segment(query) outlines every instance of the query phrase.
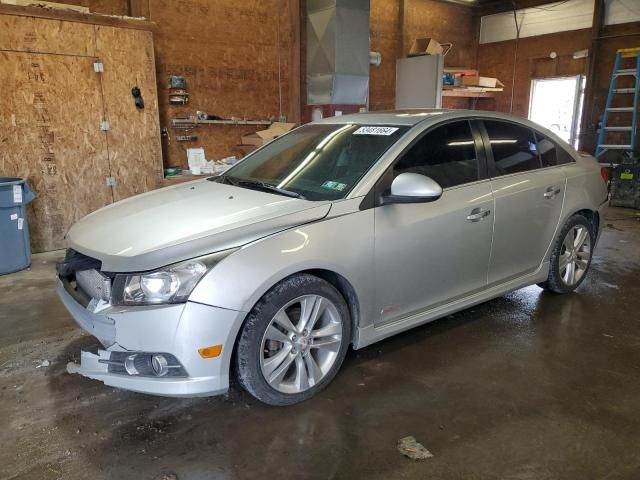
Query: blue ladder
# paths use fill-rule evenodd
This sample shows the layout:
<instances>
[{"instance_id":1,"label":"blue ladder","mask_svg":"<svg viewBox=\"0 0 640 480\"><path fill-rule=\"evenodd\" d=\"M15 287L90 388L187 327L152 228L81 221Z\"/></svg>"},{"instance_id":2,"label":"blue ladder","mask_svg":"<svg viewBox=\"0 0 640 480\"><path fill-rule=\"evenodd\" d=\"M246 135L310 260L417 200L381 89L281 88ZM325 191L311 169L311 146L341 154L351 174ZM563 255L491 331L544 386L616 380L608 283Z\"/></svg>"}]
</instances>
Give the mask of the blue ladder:
<instances>
[{"instance_id":1,"label":"blue ladder","mask_svg":"<svg viewBox=\"0 0 640 480\"><path fill-rule=\"evenodd\" d=\"M599 159L599 157L609 150L620 150L632 153L635 148L636 133L640 87L640 47L620 49L617 51L614 66L607 97L606 105L601 126L598 133L598 138L595 157ZM631 125L617 126L608 126L609 112L620 113L632 113ZM630 136L629 143L623 144L609 144L605 143L605 137L607 132L629 132ZM633 106L615 107L611 106L614 95L628 95L633 93ZM617 88L617 79L624 76L635 76L634 88ZM636 63L635 68L629 68L621 69L621 64L624 58L636 58Z\"/></svg>"}]
</instances>

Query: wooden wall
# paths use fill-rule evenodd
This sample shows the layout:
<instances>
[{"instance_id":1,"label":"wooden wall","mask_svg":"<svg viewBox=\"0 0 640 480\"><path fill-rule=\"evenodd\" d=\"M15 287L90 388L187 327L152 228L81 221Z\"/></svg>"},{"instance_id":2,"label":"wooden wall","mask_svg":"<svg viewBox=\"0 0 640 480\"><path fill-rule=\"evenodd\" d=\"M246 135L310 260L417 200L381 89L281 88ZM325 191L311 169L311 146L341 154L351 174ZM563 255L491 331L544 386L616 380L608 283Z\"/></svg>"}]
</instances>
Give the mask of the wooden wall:
<instances>
[{"instance_id":1,"label":"wooden wall","mask_svg":"<svg viewBox=\"0 0 640 480\"><path fill-rule=\"evenodd\" d=\"M587 70L586 59L573 60L574 51L591 48L591 29L573 31L520 39L518 43L515 73L515 89L512 89L514 74L514 54L516 50L515 40L478 45L478 67L481 75L499 78L504 84L504 91L496 94L495 102L486 102L483 109L509 112L513 93L513 113L522 116L528 116L531 80L537 78L586 74ZM559 55L554 60L548 57L553 50Z\"/></svg>"},{"instance_id":2,"label":"wooden wall","mask_svg":"<svg viewBox=\"0 0 640 480\"><path fill-rule=\"evenodd\" d=\"M161 126L167 128L169 136L162 139L166 166L186 166L186 147L203 146L209 159L217 159L230 155L242 155L237 147L241 136L256 131L254 126L200 126L190 131L171 128L171 119L192 114L198 110L224 117L257 118L277 118L281 110L289 121L300 122L300 110L305 107L304 74L304 40L305 4L304 0L158 0L64 0L70 3L89 7L92 12L120 15L131 14L134 6L156 25L154 33ZM430 36L442 41L452 42L455 46L446 59L446 65L474 67L475 63L477 39L477 27L469 8L435 0L371 0L371 49L383 53L382 66L371 68L370 91L370 109L375 110L393 108L395 97L395 61L407 53L413 38ZM168 78L172 74L186 76L191 103L186 106L175 106L168 103ZM468 100L445 98L445 106L467 108ZM198 135L197 142L176 142L176 135ZM282 95L282 109L279 104L280 91Z\"/></svg>"},{"instance_id":3,"label":"wooden wall","mask_svg":"<svg viewBox=\"0 0 640 480\"><path fill-rule=\"evenodd\" d=\"M370 28L371 32L371 50L382 53L382 64L378 67L371 67L370 86L370 110L393 109L395 102L395 69L396 59L406 56L409 50L414 38L430 37L442 42L453 42L453 49L445 58L445 66L455 66L474 67L476 63L478 29L477 22L472 15L472 10L465 6L431 0L371 0ZM444 106L450 108L468 108L468 101L464 99L444 98Z\"/></svg>"},{"instance_id":4,"label":"wooden wall","mask_svg":"<svg viewBox=\"0 0 640 480\"><path fill-rule=\"evenodd\" d=\"M600 33L601 39L597 41L597 45L595 55L596 67L595 76L592 86L592 94L589 102L585 103L591 107L583 113L586 117L586 129L581 136L581 148L586 151L594 152L597 141L597 125L603 114L616 52L618 48L640 47L640 22L631 23L605 26ZM619 118L612 117L612 124L623 124L628 122L628 114L623 121L616 122ZM619 139L622 144L626 138L628 142L628 134ZM608 136L608 140L617 141L614 136ZM622 80L629 82L630 77ZM620 86L632 86L628 83ZM626 106L630 105L627 97Z\"/></svg>"},{"instance_id":5,"label":"wooden wall","mask_svg":"<svg viewBox=\"0 0 640 480\"><path fill-rule=\"evenodd\" d=\"M528 116L531 80L539 78L587 74L588 64L587 59L572 59L573 52L592 47L592 29L580 30L520 39L518 43L518 52L515 73L515 85L512 90L514 55L516 44L515 40L480 45L478 49L478 67L483 75L498 77L505 85L504 92L497 94L495 102L484 102L482 109L510 112L512 92L513 94L513 113L522 116ZM586 129L580 133L580 148L589 152L594 152L597 139L597 127L603 113L614 61L616 49L640 46L640 22L624 24L603 27L595 52L590 52L591 56L595 55L596 69L590 98L585 100L585 105L592 106L582 114L586 116ZM553 50L559 55L555 60L548 57Z\"/></svg>"},{"instance_id":6,"label":"wooden wall","mask_svg":"<svg viewBox=\"0 0 640 480\"><path fill-rule=\"evenodd\" d=\"M86 7L93 13L98 13L102 14L124 16L129 15L129 0L59 0L61 3Z\"/></svg>"},{"instance_id":7,"label":"wooden wall","mask_svg":"<svg viewBox=\"0 0 640 480\"><path fill-rule=\"evenodd\" d=\"M162 126L168 127L170 138L165 141L166 165L186 165L186 147L203 145L208 159L217 159L234 154L240 156L241 152L237 147L241 135L256 132L256 126L236 126L202 125L187 133L199 136L197 142L179 143L175 140L176 134L183 135L186 131L170 128L170 119L193 114L198 110L226 118L233 117L256 119L277 118L281 112L294 122L299 120L299 93L298 89L299 67L292 60L299 44L294 37L295 23L290 14L298 0L251 0L240 2L225 0L152 0L149 5L149 17L157 26L155 37L158 83ZM168 75L183 75L187 80L190 103L184 107L168 104ZM280 107L280 92L282 96L282 106Z\"/></svg>"},{"instance_id":8,"label":"wooden wall","mask_svg":"<svg viewBox=\"0 0 640 480\"><path fill-rule=\"evenodd\" d=\"M305 108L306 93L304 86L305 57L304 26L305 1L275 0L234 2L230 0L149 0L149 17L156 25L155 40L161 123L168 128L169 139L164 138L165 165L186 165L186 147L203 146L209 160L242 153L237 147L241 135L254 132L257 128L250 126L201 126L188 132L170 128L171 118L193 114L198 110L225 117L269 118L279 116L279 86L282 93L282 111L289 121L300 122L300 110ZM371 93L370 108L374 110L393 108L395 100L395 60L407 54L412 38L429 36L454 43L454 48L446 59L446 65L475 66L477 26L468 7L431 0L405 0L405 48L401 46L403 36L401 26L401 0L371 0L371 49L383 53L382 65L371 69L370 89ZM187 78L191 102L186 106L169 106L167 83L170 74L182 75ZM198 142L177 143L174 136L187 133L197 135ZM445 106L467 108L468 100L446 98ZM280 86L278 80L278 55L280 55Z\"/></svg>"},{"instance_id":9,"label":"wooden wall","mask_svg":"<svg viewBox=\"0 0 640 480\"><path fill-rule=\"evenodd\" d=\"M33 252L44 251L64 247L63 236L71 225L87 214L114 201L156 187L161 177L162 162L159 141L158 108L151 33L143 30L16 14L14 9L4 6L0 16L0 83L4 86L0 99L0 175L25 177L38 195L28 210ZM135 109L130 89L137 84L148 100L144 110ZM96 61L104 63L104 73L98 74L93 69ZM99 125L104 118L110 123L110 129L104 132ZM110 176L116 179L115 187L106 186ZM42 12L45 16L56 17L56 13ZM83 19L87 16L71 15Z\"/></svg>"}]
</instances>

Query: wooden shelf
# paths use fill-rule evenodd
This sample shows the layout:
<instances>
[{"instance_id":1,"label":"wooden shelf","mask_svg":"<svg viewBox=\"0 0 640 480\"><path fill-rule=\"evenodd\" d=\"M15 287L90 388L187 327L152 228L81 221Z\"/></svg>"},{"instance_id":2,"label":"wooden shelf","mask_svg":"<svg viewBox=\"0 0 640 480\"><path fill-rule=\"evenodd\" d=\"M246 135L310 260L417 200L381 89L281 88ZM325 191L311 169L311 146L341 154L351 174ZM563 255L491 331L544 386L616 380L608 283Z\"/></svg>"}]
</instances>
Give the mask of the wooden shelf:
<instances>
[{"instance_id":1,"label":"wooden shelf","mask_svg":"<svg viewBox=\"0 0 640 480\"><path fill-rule=\"evenodd\" d=\"M457 89L443 89L442 94L443 97L455 97L478 98L490 98L494 97L496 92L482 92L474 91L466 89Z\"/></svg>"},{"instance_id":2,"label":"wooden shelf","mask_svg":"<svg viewBox=\"0 0 640 480\"><path fill-rule=\"evenodd\" d=\"M268 120L208 120L186 119L172 119L172 126L198 125L202 124L221 125L254 125L269 126L272 122Z\"/></svg>"}]
</instances>

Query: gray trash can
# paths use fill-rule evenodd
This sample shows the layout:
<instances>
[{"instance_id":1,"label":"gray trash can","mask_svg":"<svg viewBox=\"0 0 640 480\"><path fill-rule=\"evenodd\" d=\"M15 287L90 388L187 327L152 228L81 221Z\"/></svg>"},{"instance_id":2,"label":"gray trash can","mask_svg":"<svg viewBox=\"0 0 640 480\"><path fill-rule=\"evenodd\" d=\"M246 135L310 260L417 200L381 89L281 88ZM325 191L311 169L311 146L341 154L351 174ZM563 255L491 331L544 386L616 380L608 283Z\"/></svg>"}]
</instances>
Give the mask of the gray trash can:
<instances>
[{"instance_id":1,"label":"gray trash can","mask_svg":"<svg viewBox=\"0 0 640 480\"><path fill-rule=\"evenodd\" d=\"M30 266L31 260L28 226L26 218L26 205L34 199L35 195L23 179L15 177L0 177L0 275L20 271Z\"/></svg>"}]
</instances>

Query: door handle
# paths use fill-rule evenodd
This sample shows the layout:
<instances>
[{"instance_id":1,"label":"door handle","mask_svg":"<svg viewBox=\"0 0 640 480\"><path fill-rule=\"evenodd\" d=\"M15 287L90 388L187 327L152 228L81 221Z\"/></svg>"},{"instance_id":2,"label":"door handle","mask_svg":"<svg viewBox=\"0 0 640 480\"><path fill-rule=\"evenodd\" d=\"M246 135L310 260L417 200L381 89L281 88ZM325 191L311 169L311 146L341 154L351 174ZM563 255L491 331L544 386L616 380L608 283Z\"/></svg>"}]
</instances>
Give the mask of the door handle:
<instances>
[{"instance_id":1,"label":"door handle","mask_svg":"<svg viewBox=\"0 0 640 480\"><path fill-rule=\"evenodd\" d=\"M547 188L544 194L543 194L545 198L551 198L557 195L561 192L561 189L558 187L552 187L554 186Z\"/></svg>"},{"instance_id":2,"label":"door handle","mask_svg":"<svg viewBox=\"0 0 640 480\"><path fill-rule=\"evenodd\" d=\"M474 208L466 218L470 221L475 222L477 222L488 216L490 214L490 210L486 209L478 208Z\"/></svg>"}]
</instances>

